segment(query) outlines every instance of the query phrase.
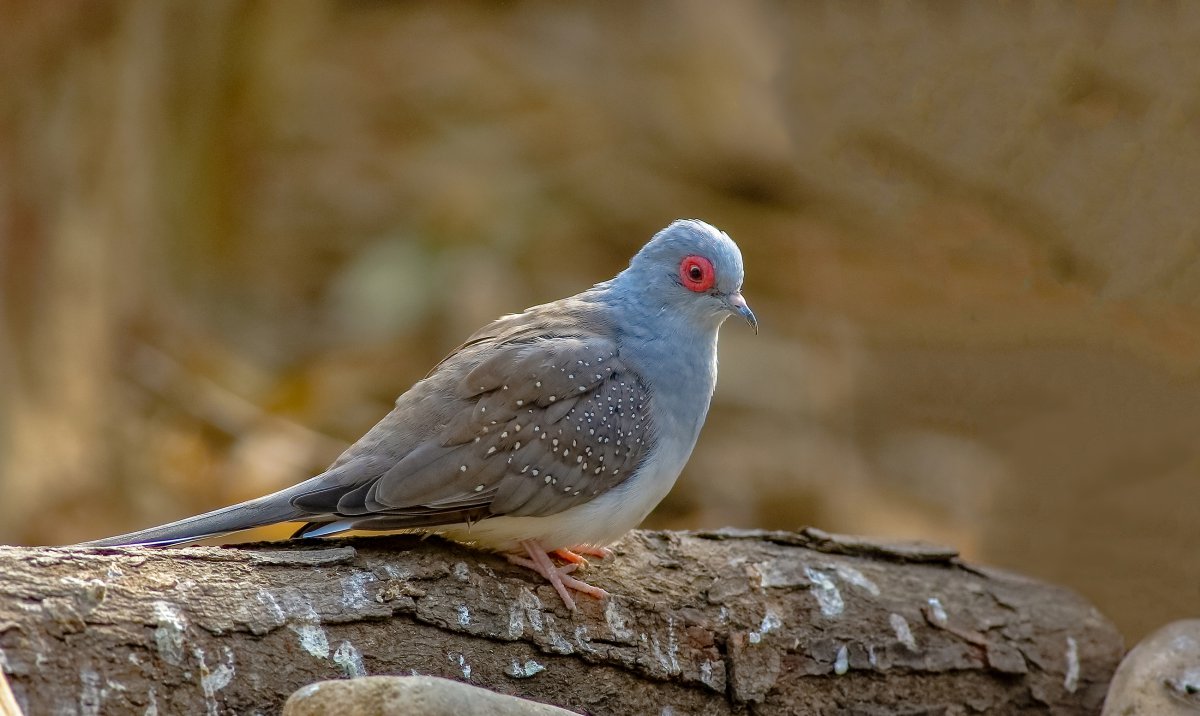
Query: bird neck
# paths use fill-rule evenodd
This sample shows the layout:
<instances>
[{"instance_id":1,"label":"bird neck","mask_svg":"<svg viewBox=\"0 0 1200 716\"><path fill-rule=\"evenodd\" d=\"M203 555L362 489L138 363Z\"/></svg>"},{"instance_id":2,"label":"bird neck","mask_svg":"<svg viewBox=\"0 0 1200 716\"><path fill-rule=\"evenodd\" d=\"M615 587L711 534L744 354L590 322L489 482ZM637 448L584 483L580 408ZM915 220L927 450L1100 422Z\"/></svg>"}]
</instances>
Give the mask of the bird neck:
<instances>
[{"instance_id":1,"label":"bird neck","mask_svg":"<svg viewBox=\"0 0 1200 716\"><path fill-rule=\"evenodd\" d=\"M683 421L682 428L690 431L694 439L706 415L716 382L717 368L717 333L720 321L701 320L638 295L625 292L614 292L608 298L612 307L622 359L639 374L651 390L660 412Z\"/></svg>"}]
</instances>

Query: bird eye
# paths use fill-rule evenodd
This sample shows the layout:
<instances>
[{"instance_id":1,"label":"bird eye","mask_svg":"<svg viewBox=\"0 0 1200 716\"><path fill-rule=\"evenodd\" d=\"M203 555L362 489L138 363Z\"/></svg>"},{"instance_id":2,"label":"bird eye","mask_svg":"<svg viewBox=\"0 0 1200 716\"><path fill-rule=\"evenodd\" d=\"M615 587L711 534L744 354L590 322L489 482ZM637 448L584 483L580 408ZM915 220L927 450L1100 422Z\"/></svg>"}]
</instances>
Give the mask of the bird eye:
<instances>
[{"instance_id":1,"label":"bird eye","mask_svg":"<svg viewBox=\"0 0 1200 716\"><path fill-rule=\"evenodd\" d=\"M679 271L681 281L685 287L694 292L702 292L710 290L715 283L715 273L712 263L704 256L690 255L681 260Z\"/></svg>"}]
</instances>

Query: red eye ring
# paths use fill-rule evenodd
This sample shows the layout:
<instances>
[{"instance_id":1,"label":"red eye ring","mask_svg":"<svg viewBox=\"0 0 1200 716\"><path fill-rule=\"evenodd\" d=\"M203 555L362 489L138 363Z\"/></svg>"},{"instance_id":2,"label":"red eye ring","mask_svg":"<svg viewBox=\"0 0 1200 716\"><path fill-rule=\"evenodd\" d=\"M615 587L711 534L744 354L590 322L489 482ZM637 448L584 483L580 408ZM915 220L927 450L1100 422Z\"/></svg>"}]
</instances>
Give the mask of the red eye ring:
<instances>
[{"instance_id":1,"label":"red eye ring","mask_svg":"<svg viewBox=\"0 0 1200 716\"><path fill-rule=\"evenodd\" d=\"M694 292L703 292L711 290L715 283L715 273L712 263L707 258L697 255L688 255L682 260L679 267L679 273L682 284L688 289Z\"/></svg>"}]
</instances>

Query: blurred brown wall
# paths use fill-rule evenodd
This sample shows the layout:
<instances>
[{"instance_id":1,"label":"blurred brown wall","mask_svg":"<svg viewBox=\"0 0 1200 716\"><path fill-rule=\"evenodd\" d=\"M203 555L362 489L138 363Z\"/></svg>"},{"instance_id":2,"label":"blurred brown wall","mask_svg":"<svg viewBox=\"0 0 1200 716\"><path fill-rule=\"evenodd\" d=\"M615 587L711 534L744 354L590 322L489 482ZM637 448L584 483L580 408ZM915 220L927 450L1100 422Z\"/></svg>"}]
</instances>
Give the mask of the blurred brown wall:
<instances>
[{"instance_id":1,"label":"blurred brown wall","mask_svg":"<svg viewBox=\"0 0 1200 716\"><path fill-rule=\"evenodd\" d=\"M675 216L702 216L740 241L762 336L730 323L723 333L720 390L700 445L678 488L651 519L653 526L802 526L949 541L973 557L1077 587L1133 636L1200 609L1200 218L1200 4L886 3L422 4L147 0L143 2L0 2L0 541L64 543L166 520L275 489L319 470L447 350L490 317L577 291L616 272L647 237Z\"/></svg>"}]
</instances>

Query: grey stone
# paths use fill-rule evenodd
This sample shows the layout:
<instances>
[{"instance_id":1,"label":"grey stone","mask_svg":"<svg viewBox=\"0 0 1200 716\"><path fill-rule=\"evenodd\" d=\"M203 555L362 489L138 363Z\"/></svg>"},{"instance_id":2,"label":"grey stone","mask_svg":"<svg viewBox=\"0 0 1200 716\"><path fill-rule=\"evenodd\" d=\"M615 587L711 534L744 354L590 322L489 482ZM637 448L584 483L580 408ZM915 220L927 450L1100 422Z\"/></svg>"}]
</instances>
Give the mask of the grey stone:
<instances>
[{"instance_id":1,"label":"grey stone","mask_svg":"<svg viewBox=\"0 0 1200 716\"><path fill-rule=\"evenodd\" d=\"M322 716L335 713L344 716L571 716L574 712L446 679L428 676L373 676L347 680L320 681L299 689L286 701L282 716Z\"/></svg>"},{"instance_id":2,"label":"grey stone","mask_svg":"<svg viewBox=\"0 0 1200 716\"><path fill-rule=\"evenodd\" d=\"M1119 666L1109 687L1102 716L1184 716L1200 714L1200 618L1173 622L1163 627L1146 638L1127 654Z\"/></svg>"}]
</instances>

